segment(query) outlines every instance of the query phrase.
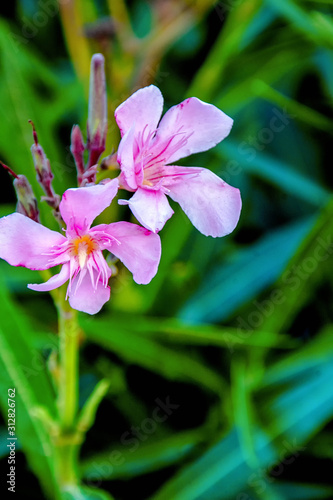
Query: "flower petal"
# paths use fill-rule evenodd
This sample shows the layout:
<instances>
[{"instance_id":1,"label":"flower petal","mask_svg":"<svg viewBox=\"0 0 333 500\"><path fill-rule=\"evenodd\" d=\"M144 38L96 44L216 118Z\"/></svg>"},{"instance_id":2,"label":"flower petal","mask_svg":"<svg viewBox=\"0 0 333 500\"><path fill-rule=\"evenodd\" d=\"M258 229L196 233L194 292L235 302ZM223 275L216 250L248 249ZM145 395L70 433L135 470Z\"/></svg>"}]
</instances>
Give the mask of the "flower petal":
<instances>
[{"instance_id":1,"label":"flower petal","mask_svg":"<svg viewBox=\"0 0 333 500\"><path fill-rule=\"evenodd\" d=\"M143 130L146 126L149 132L156 129L162 113L163 107L163 97L159 89L155 85L151 85L138 90L117 108L115 112L115 118L121 132L122 137L135 123L136 131Z\"/></svg>"},{"instance_id":2,"label":"flower petal","mask_svg":"<svg viewBox=\"0 0 333 500\"><path fill-rule=\"evenodd\" d=\"M70 275L70 267L69 263L67 263L62 266L61 272L51 277L47 282L39 284L28 284L28 288L35 291L49 291L59 287L62 285L69 279Z\"/></svg>"},{"instance_id":3,"label":"flower petal","mask_svg":"<svg viewBox=\"0 0 333 500\"><path fill-rule=\"evenodd\" d=\"M51 230L23 215L18 213L14 213L0 219L0 258L6 260L10 265L17 266L21 266L35 270L44 270L53 266L51 253L54 246L60 245L66 241L65 237L59 233Z\"/></svg>"},{"instance_id":4,"label":"flower petal","mask_svg":"<svg viewBox=\"0 0 333 500\"><path fill-rule=\"evenodd\" d=\"M161 244L160 237L156 234L138 225L127 222L118 222L107 225L101 225L94 228L95 231L101 231L108 234L117 240L110 240L110 244L106 245L107 250L108 250L123 262L124 265L132 272L134 280L139 284L148 284L156 274L160 260L161 254Z\"/></svg>"},{"instance_id":5,"label":"flower petal","mask_svg":"<svg viewBox=\"0 0 333 500\"><path fill-rule=\"evenodd\" d=\"M169 182L168 187L170 191L169 195L174 201L178 202L195 227L202 233L207 236L219 237L224 236L232 232L236 226L239 219L241 208L241 199L239 190L229 185L209 170L205 169L194 168L196 175L192 176L179 176L174 178L174 183ZM177 168L183 171L185 167L172 167L176 172ZM192 171L192 167L188 167L188 171Z\"/></svg>"},{"instance_id":6,"label":"flower petal","mask_svg":"<svg viewBox=\"0 0 333 500\"><path fill-rule=\"evenodd\" d=\"M107 183L86 187L75 188L66 190L59 205L61 215L67 226L67 230L70 230L74 223L77 228L85 230L89 228L94 219L106 208L110 205L118 190L118 179L113 179Z\"/></svg>"},{"instance_id":7,"label":"flower petal","mask_svg":"<svg viewBox=\"0 0 333 500\"><path fill-rule=\"evenodd\" d=\"M121 168L120 183L123 188L130 190L136 190L137 186L134 157L134 146L135 130L133 125L126 133L121 140L119 144L117 156L117 160Z\"/></svg>"},{"instance_id":8,"label":"flower petal","mask_svg":"<svg viewBox=\"0 0 333 500\"><path fill-rule=\"evenodd\" d=\"M156 232L162 229L165 223L174 213L169 204L165 195L162 191L139 188L137 190L130 200L119 200L119 204L128 204L133 214L142 225L151 231Z\"/></svg>"},{"instance_id":9,"label":"flower petal","mask_svg":"<svg viewBox=\"0 0 333 500\"><path fill-rule=\"evenodd\" d=\"M172 163L180 159L195 153L205 151L213 147L224 139L229 133L233 123L232 119L216 107L194 97L189 98L177 105L169 109L160 122L155 139L156 144L161 141L163 142L177 134L175 138L170 144L168 148L170 153L166 163ZM179 147L175 148L174 145L179 140Z\"/></svg>"},{"instance_id":10,"label":"flower petal","mask_svg":"<svg viewBox=\"0 0 333 500\"><path fill-rule=\"evenodd\" d=\"M98 313L103 306L110 298L110 286L105 287L101 281L98 281L96 288L93 284L89 273L87 271L78 286L78 282L80 279L80 274L74 278L71 285L71 289L69 292L69 302L72 308L92 315Z\"/></svg>"},{"instance_id":11,"label":"flower petal","mask_svg":"<svg viewBox=\"0 0 333 500\"><path fill-rule=\"evenodd\" d=\"M169 191L169 187L182 182L186 181L190 178L198 177L201 174L202 168L198 167L186 167L170 165L167 165L160 169L160 175L162 179L162 184L165 189L167 193Z\"/></svg>"}]
</instances>

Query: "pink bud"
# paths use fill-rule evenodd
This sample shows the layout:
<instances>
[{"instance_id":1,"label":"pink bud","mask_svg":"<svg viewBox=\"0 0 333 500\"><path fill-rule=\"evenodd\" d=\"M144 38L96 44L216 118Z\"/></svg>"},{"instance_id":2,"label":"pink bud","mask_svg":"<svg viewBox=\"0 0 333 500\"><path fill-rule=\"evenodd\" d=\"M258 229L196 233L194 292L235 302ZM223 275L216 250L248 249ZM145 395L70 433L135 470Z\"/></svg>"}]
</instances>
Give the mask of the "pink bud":
<instances>
[{"instance_id":1,"label":"pink bud","mask_svg":"<svg viewBox=\"0 0 333 500\"><path fill-rule=\"evenodd\" d=\"M90 153L88 168L96 164L100 156L105 149L106 136L107 132L107 111L106 88L104 65L104 56L101 54L94 54L91 61L90 85L89 98L89 106L87 128L87 148Z\"/></svg>"},{"instance_id":2,"label":"pink bud","mask_svg":"<svg viewBox=\"0 0 333 500\"><path fill-rule=\"evenodd\" d=\"M82 179L83 174L84 176L85 169L84 158L83 154L85 149L85 146L80 128L78 125L74 125L72 129L71 136L71 144L70 149L75 161L76 166L77 170L78 184L81 185Z\"/></svg>"},{"instance_id":3,"label":"pink bud","mask_svg":"<svg viewBox=\"0 0 333 500\"><path fill-rule=\"evenodd\" d=\"M58 221L62 224L59 209L60 197L55 192L52 185L52 181L54 177L51 169L50 162L45 153L41 145L39 144L37 134L33 123L30 119L29 121L31 124L33 129L33 133L34 143L31 148L34 164L37 175L37 179L43 189L45 196L42 197L42 201L46 201L53 209L53 214Z\"/></svg>"},{"instance_id":4,"label":"pink bud","mask_svg":"<svg viewBox=\"0 0 333 500\"><path fill-rule=\"evenodd\" d=\"M37 201L30 184L27 178L23 175L18 175L14 180L13 184L15 189L18 200L16 211L24 215L37 222L39 222L39 213L37 205Z\"/></svg>"},{"instance_id":5,"label":"pink bud","mask_svg":"<svg viewBox=\"0 0 333 500\"><path fill-rule=\"evenodd\" d=\"M41 185L47 196L51 195L52 188L51 187L51 183L53 179L53 174L51 170L50 163L42 147L38 142L38 139L34 124L30 119L29 122L32 126L33 132L34 143L31 148L31 152L33 157L34 164L37 175L37 180Z\"/></svg>"},{"instance_id":6,"label":"pink bud","mask_svg":"<svg viewBox=\"0 0 333 500\"><path fill-rule=\"evenodd\" d=\"M0 161L0 165L8 171L14 178L13 184L15 189L18 201L17 204L16 211L28 217L37 222L39 222L39 213L37 204L37 200L34 194L31 186L27 178L23 175L17 175L11 168Z\"/></svg>"}]
</instances>

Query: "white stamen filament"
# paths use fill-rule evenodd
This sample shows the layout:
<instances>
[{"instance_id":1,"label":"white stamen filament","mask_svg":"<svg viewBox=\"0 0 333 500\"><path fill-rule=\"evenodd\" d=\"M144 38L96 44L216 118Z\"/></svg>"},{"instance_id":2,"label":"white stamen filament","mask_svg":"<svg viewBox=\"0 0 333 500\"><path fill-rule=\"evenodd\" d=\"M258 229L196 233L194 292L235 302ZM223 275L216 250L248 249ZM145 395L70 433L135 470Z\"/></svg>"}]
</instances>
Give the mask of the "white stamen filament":
<instances>
[{"instance_id":1,"label":"white stamen filament","mask_svg":"<svg viewBox=\"0 0 333 500\"><path fill-rule=\"evenodd\" d=\"M78 259L81 270L85 267L87 259L88 253L87 255L88 248L87 244L85 242L81 242L78 246Z\"/></svg>"}]
</instances>

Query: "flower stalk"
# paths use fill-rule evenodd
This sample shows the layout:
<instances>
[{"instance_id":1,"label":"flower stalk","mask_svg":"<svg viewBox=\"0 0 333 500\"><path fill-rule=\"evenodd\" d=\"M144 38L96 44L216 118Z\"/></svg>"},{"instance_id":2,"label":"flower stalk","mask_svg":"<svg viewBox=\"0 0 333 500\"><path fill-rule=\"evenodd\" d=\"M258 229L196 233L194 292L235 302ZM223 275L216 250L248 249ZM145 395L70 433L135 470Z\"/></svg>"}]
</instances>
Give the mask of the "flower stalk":
<instances>
[{"instance_id":1,"label":"flower stalk","mask_svg":"<svg viewBox=\"0 0 333 500\"><path fill-rule=\"evenodd\" d=\"M77 410L78 394L78 348L79 328L77 322L77 311L71 308L66 300L62 297L61 304L58 304L59 326L59 342L60 370L59 389L58 404L59 414L61 421L62 430L69 431L73 430Z\"/></svg>"},{"instance_id":2,"label":"flower stalk","mask_svg":"<svg viewBox=\"0 0 333 500\"><path fill-rule=\"evenodd\" d=\"M62 287L60 291L57 306L59 326L59 373L58 400L57 400L59 419L59 431L55 442L57 461L56 471L59 484L63 491L78 484L78 456L81 440L76 430L76 421L78 406L78 360L79 338L79 329L77 321L77 311L71 308L65 298L66 288Z\"/></svg>"}]
</instances>

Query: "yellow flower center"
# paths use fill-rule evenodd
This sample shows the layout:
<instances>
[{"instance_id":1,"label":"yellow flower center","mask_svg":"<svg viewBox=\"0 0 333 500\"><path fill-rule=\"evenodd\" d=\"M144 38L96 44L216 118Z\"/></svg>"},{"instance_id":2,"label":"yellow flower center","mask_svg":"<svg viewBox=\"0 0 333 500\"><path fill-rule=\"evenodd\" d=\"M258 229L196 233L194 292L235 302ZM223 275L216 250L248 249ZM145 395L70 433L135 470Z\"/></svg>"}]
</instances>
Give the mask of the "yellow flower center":
<instances>
[{"instance_id":1,"label":"yellow flower center","mask_svg":"<svg viewBox=\"0 0 333 500\"><path fill-rule=\"evenodd\" d=\"M148 180L144 179L142 183L142 185L144 185L152 187L153 185L153 183Z\"/></svg>"},{"instance_id":2,"label":"yellow flower center","mask_svg":"<svg viewBox=\"0 0 333 500\"><path fill-rule=\"evenodd\" d=\"M72 255L77 256L79 261L79 263L81 270L85 266L88 255L95 251L98 247L97 242L88 235L85 235L74 239L71 242L71 251Z\"/></svg>"}]
</instances>

